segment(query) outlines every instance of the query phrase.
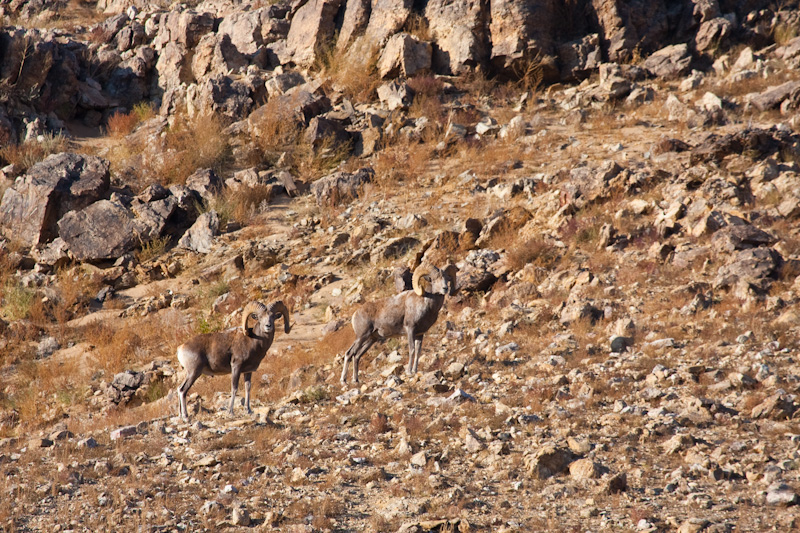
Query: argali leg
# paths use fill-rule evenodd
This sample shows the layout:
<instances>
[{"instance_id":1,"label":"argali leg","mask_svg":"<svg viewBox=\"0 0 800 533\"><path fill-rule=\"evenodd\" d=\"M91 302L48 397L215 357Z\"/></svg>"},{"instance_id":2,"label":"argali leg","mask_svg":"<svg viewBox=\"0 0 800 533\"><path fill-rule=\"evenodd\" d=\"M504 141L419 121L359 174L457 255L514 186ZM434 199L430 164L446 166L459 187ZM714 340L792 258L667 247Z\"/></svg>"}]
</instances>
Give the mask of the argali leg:
<instances>
[{"instance_id":1,"label":"argali leg","mask_svg":"<svg viewBox=\"0 0 800 533\"><path fill-rule=\"evenodd\" d=\"M408 364L406 368L406 373L411 376L415 371L415 340L414 342L415 337L413 329L409 327L407 330L407 337L409 356Z\"/></svg>"},{"instance_id":2,"label":"argali leg","mask_svg":"<svg viewBox=\"0 0 800 533\"><path fill-rule=\"evenodd\" d=\"M358 375L358 371L359 363L361 358L372 346L377 340L374 336L370 336L355 355L353 361L353 379L354 383L359 383Z\"/></svg>"},{"instance_id":3,"label":"argali leg","mask_svg":"<svg viewBox=\"0 0 800 533\"><path fill-rule=\"evenodd\" d=\"M416 374L418 370L418 366L419 360L421 354L421 350L423 335L419 335L414 338L414 352L415 354L414 359L414 363L412 373Z\"/></svg>"},{"instance_id":4,"label":"argali leg","mask_svg":"<svg viewBox=\"0 0 800 533\"><path fill-rule=\"evenodd\" d=\"M187 376L177 390L179 396L180 416L184 421L188 421L188 415L187 402L186 400L188 391L201 374L201 370L195 370L191 372L187 372Z\"/></svg>"},{"instance_id":5,"label":"argali leg","mask_svg":"<svg viewBox=\"0 0 800 533\"><path fill-rule=\"evenodd\" d=\"M233 415L234 411L234 407L236 394L238 387L239 380L241 372L240 367L232 368L231 379L231 398L230 402L229 411L230 415Z\"/></svg>"},{"instance_id":6,"label":"argali leg","mask_svg":"<svg viewBox=\"0 0 800 533\"><path fill-rule=\"evenodd\" d=\"M251 386L252 372L244 373L245 393L245 398L246 410L248 414L252 414L253 412L250 405L250 396Z\"/></svg>"},{"instance_id":7,"label":"argali leg","mask_svg":"<svg viewBox=\"0 0 800 533\"><path fill-rule=\"evenodd\" d=\"M364 343L368 341L370 334L366 334L358 337L348 349L344 355L343 368L340 380L344 385L347 381L347 373L348 365L356 353L360 350Z\"/></svg>"}]
</instances>

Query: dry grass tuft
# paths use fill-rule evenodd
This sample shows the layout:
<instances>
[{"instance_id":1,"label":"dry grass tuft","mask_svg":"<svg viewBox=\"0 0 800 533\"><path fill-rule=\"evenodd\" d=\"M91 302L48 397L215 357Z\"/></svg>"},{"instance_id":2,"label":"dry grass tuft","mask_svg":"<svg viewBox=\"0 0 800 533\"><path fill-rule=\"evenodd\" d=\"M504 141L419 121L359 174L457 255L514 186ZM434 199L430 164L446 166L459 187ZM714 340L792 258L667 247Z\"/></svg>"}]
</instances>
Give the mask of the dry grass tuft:
<instances>
[{"instance_id":1,"label":"dry grass tuft","mask_svg":"<svg viewBox=\"0 0 800 533\"><path fill-rule=\"evenodd\" d=\"M315 67L328 77L335 89L341 91L344 95L355 103L367 103L375 99L377 89L381 82L377 70L377 62L379 58L379 49L373 45L362 41L358 42L343 50L339 49L332 45L325 47L317 53L318 58Z\"/></svg>"},{"instance_id":2,"label":"dry grass tuft","mask_svg":"<svg viewBox=\"0 0 800 533\"><path fill-rule=\"evenodd\" d=\"M19 172L24 172L37 163L43 160L51 154L67 151L69 143L67 139L61 135L46 133L39 139L27 141L19 144L8 144L0 149L0 162L3 166L9 164L15 165Z\"/></svg>"},{"instance_id":3,"label":"dry grass tuft","mask_svg":"<svg viewBox=\"0 0 800 533\"><path fill-rule=\"evenodd\" d=\"M225 126L221 118L213 114L200 115L190 118L184 114L176 116L175 123L166 131L164 153L160 157L147 160L145 170L155 176L156 180L165 185L184 182L196 170L204 168L212 168L220 174L231 155L231 147L224 131Z\"/></svg>"}]
</instances>

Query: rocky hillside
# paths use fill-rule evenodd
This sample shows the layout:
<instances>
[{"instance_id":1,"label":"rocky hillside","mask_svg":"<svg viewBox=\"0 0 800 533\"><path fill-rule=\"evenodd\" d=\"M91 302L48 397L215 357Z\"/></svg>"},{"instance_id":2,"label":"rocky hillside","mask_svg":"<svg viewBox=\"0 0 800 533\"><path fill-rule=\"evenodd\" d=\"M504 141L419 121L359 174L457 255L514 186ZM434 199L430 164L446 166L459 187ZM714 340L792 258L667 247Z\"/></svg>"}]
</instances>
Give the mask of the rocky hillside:
<instances>
[{"instance_id":1,"label":"rocky hillside","mask_svg":"<svg viewBox=\"0 0 800 533\"><path fill-rule=\"evenodd\" d=\"M363 531L789 531L800 527L800 163L800 9L795 2L409 1L320 0L266 3L29 2L0 3L0 234L0 473L0 529L11 531L186 530ZM238 401L233 417L227 414L229 378L202 376L189 393L190 422L179 419L176 388L183 378L175 348L195 335L239 326L247 302L284 300L293 329L280 332L253 380L253 415ZM373 347L362 359L359 384L339 383L344 353L354 340L349 318L360 305L404 289L403 267L457 264L456 294L447 297L436 324L424 337L419 373L406 375L407 341L399 337Z\"/></svg>"}]
</instances>

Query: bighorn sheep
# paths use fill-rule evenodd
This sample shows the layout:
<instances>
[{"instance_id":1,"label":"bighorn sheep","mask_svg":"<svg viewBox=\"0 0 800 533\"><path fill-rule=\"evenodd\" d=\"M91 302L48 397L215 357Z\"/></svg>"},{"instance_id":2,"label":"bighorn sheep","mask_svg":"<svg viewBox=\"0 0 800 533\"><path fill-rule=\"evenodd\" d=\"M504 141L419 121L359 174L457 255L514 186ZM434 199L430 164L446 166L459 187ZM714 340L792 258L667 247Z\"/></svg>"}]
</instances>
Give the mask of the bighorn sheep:
<instances>
[{"instance_id":1,"label":"bighorn sheep","mask_svg":"<svg viewBox=\"0 0 800 533\"><path fill-rule=\"evenodd\" d=\"M245 401L247 412L252 413L250 406L250 395L252 372L256 370L273 342L276 318L283 317L285 333L289 333L291 329L288 310L282 301L276 301L267 306L260 302L252 301L244 307L241 327L218 332L199 335L178 347L176 356L186 373L185 379L178 389L180 404L180 417L188 421L186 398L188 391L201 374L213 376L231 374L231 397L229 411L232 415L240 375L244 373L245 389Z\"/></svg>"},{"instance_id":2,"label":"bighorn sheep","mask_svg":"<svg viewBox=\"0 0 800 533\"><path fill-rule=\"evenodd\" d=\"M348 364L352 358L353 364L353 381L358 383L358 366L361 357L375 342L406 333L409 349L409 362L406 370L408 374L416 373L420 355L423 335L435 324L446 295L455 293L457 267L451 263L443 270L434 267L420 266L415 269L412 279L413 290L406 290L394 296L373 302L366 303L355 312L352 318L352 325L357 338L344 355L344 365L340 382L346 383ZM430 287L422 285L424 276L430 276Z\"/></svg>"}]
</instances>

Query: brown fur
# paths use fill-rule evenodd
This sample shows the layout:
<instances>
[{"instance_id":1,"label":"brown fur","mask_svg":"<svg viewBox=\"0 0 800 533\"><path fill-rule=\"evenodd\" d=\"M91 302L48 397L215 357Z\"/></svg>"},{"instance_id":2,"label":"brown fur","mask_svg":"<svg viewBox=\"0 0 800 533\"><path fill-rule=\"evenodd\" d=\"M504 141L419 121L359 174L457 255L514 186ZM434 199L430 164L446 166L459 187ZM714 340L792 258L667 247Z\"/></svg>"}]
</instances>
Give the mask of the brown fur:
<instances>
[{"instance_id":1,"label":"brown fur","mask_svg":"<svg viewBox=\"0 0 800 533\"><path fill-rule=\"evenodd\" d=\"M421 267L424 271L418 269L414 274L415 286L423 295L418 294L415 290L406 290L394 296L365 304L353 314L352 325L357 338L345 354L341 382L346 383L347 366L352 358L353 364L353 381L358 383L358 365L361 357L375 342L406 333L409 347L409 361L406 373L416 374L423 336L437 321L439 312L444 302L445 295L454 293L456 280L455 276L457 269L453 264L444 269ZM429 290L427 284L420 283L423 272L429 272L430 281Z\"/></svg>"}]
</instances>

